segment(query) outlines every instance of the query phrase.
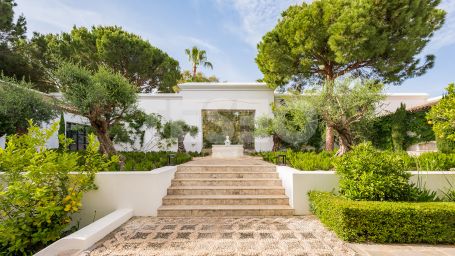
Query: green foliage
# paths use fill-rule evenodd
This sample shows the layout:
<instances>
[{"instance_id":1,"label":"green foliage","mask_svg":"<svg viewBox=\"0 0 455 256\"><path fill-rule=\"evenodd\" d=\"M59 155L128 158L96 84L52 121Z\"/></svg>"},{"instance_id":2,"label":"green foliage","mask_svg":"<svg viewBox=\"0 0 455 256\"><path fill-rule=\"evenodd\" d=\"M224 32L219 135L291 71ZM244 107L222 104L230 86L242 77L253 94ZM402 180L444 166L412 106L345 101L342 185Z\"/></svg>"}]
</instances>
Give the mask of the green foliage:
<instances>
[{"instance_id":1,"label":"green foliage","mask_svg":"<svg viewBox=\"0 0 455 256\"><path fill-rule=\"evenodd\" d=\"M307 171L318 170L332 170L333 168L334 152L323 151L319 153L315 152L296 152L289 150L285 152L260 152L255 154L262 156L265 161L271 162L277 164L278 159L277 156L285 154L288 166L301 170Z\"/></svg>"},{"instance_id":2,"label":"green foliage","mask_svg":"<svg viewBox=\"0 0 455 256\"><path fill-rule=\"evenodd\" d=\"M435 136L431 126L426 120L427 110L423 110L414 112L405 111L404 113L405 106L403 105L392 114L378 117L371 121L365 129L363 130L362 135L365 139L371 141L374 146L380 149L388 149L405 150L411 145L423 142L434 141Z\"/></svg>"},{"instance_id":3,"label":"green foliage","mask_svg":"<svg viewBox=\"0 0 455 256\"><path fill-rule=\"evenodd\" d=\"M84 157L74 152L65 151L60 152L46 148L45 144L51 136L57 132L58 122L49 129L41 130L31 123L27 134L21 136L15 135L9 136L6 149L0 149L0 167L2 183L0 194L0 250L7 255L30 254L58 239L71 222L71 214L77 212L81 207L81 201L83 193L96 187L94 183L95 174L99 171L107 169L119 159L115 157L110 159L98 153L98 144L93 135L89 136L89 143ZM65 148L72 142L59 136Z\"/></svg>"},{"instance_id":4,"label":"green foliage","mask_svg":"<svg viewBox=\"0 0 455 256\"><path fill-rule=\"evenodd\" d=\"M436 142L438 151L444 153L455 153L455 141L448 140L444 138L436 138Z\"/></svg>"},{"instance_id":5,"label":"green foliage","mask_svg":"<svg viewBox=\"0 0 455 256\"><path fill-rule=\"evenodd\" d=\"M59 60L72 61L81 65L92 71L98 70L100 65L104 65L126 77L128 81L136 86L136 90L143 92L150 92L154 90L158 90L162 92L172 92L172 87L176 84L180 77L179 65L177 61L161 50L153 46L147 41L136 35L125 31L121 28L116 26L97 26L90 29L83 27L79 28L75 27L68 33L42 35L40 34L35 34L30 43L30 56L39 63L39 69L57 69Z\"/></svg>"},{"instance_id":6,"label":"green foliage","mask_svg":"<svg viewBox=\"0 0 455 256\"><path fill-rule=\"evenodd\" d=\"M194 46L190 49L185 49L185 53L188 57L188 58L192 65L192 75L193 79L196 79L197 73L197 68L201 65L207 68L213 69L213 67L212 63L207 60L207 58L206 51L204 50L199 49L195 46Z\"/></svg>"},{"instance_id":7,"label":"green foliage","mask_svg":"<svg viewBox=\"0 0 455 256\"><path fill-rule=\"evenodd\" d=\"M287 85L290 81L297 88L314 81L332 80L347 74L356 74L369 78L377 78L386 83L391 82L400 82L407 78L421 75L434 65L434 55L427 55L424 64L420 65L420 59L416 58L421 52L435 31L441 27L446 13L438 8L439 0L406 1L402 0L379 1L345 0L321 0L292 6L282 13L282 18L274 29L266 34L258 45L258 54L255 60L264 76L264 81L273 88Z\"/></svg>"},{"instance_id":8,"label":"green foliage","mask_svg":"<svg viewBox=\"0 0 455 256\"><path fill-rule=\"evenodd\" d=\"M321 91L311 91L311 96L305 98L322 118L328 126L333 128L336 132L338 136L340 144L340 148L336 155L341 155L350 150L354 142L353 129L353 125L366 122L372 119L376 116L376 106L385 98L382 93L383 85L378 84L374 81L345 78L347 79L337 80L334 82L327 82Z\"/></svg>"},{"instance_id":9,"label":"green foliage","mask_svg":"<svg viewBox=\"0 0 455 256\"><path fill-rule=\"evenodd\" d=\"M176 120L178 121L169 121L164 124L162 128L159 132L160 137L165 140L171 141L175 141L176 140L178 144L178 152L184 152L186 151L184 145L183 140L184 142L184 137L188 134L193 137L197 136L198 130L198 126L188 125L185 121L181 120ZM172 144L174 143L169 143Z\"/></svg>"},{"instance_id":10,"label":"green foliage","mask_svg":"<svg viewBox=\"0 0 455 256\"><path fill-rule=\"evenodd\" d=\"M23 82L19 82L2 77L0 77L0 87L0 137L6 134L13 134L18 133L22 134L26 132L28 125L27 120L32 119L35 123L40 124L50 120L56 116L54 109L53 103L45 100L41 94L29 89L30 84Z\"/></svg>"},{"instance_id":11,"label":"green foliage","mask_svg":"<svg viewBox=\"0 0 455 256\"><path fill-rule=\"evenodd\" d=\"M352 150L334 162L336 173L340 176L339 187L340 194L347 198L355 200L390 201L398 201L409 200L410 185L408 181L411 175L407 172L408 167L399 155L386 152L377 151L370 143L364 143L357 146Z\"/></svg>"},{"instance_id":12,"label":"green foliage","mask_svg":"<svg viewBox=\"0 0 455 256\"><path fill-rule=\"evenodd\" d=\"M28 81L32 78L34 78L35 73L25 55L24 54L24 47L26 36L26 22L23 15L15 15L14 8L17 5L14 0L1 0L0 5L0 73L6 76L21 79L25 79Z\"/></svg>"},{"instance_id":13,"label":"green foliage","mask_svg":"<svg viewBox=\"0 0 455 256\"><path fill-rule=\"evenodd\" d=\"M394 150L405 150L405 148L403 147L406 137L407 126L406 119L407 114L405 105L402 103L400 106L392 116L391 133L392 141Z\"/></svg>"},{"instance_id":14,"label":"green foliage","mask_svg":"<svg viewBox=\"0 0 455 256\"><path fill-rule=\"evenodd\" d=\"M120 152L120 154L124 159L124 165L122 171L148 171L168 165L168 155L173 154L174 156L171 160L171 164L176 165L191 161L193 156L199 156L199 154L190 152L189 153L173 152L159 151L161 152ZM109 171L120 171L120 166L110 167Z\"/></svg>"},{"instance_id":15,"label":"green foliage","mask_svg":"<svg viewBox=\"0 0 455 256\"><path fill-rule=\"evenodd\" d=\"M114 155L116 151L113 145L112 139L115 134L121 134L120 128L126 129L126 123L133 123L127 118L143 117L138 109L136 105L137 98L135 86L130 84L128 80L119 73L113 71L105 66L101 66L97 71L93 72L80 66L69 63L63 63L55 72L64 97L64 102L72 109L89 120L91 125L100 141L103 152ZM109 134L114 126L117 130L113 134Z\"/></svg>"},{"instance_id":16,"label":"green foliage","mask_svg":"<svg viewBox=\"0 0 455 256\"><path fill-rule=\"evenodd\" d=\"M403 202L383 202L353 201L325 192L310 192L309 195L312 211L324 224L336 233L338 237L346 241L355 242L396 243L429 243L433 244L444 243L451 244L455 243L455 203L439 202L411 203Z\"/></svg>"},{"instance_id":17,"label":"green foliage","mask_svg":"<svg viewBox=\"0 0 455 256\"><path fill-rule=\"evenodd\" d=\"M434 106L431 109L428 113L427 116L428 121L433 124L433 130L435 134L438 139L443 139L449 141L455 142L455 84L451 83L446 89L448 93Z\"/></svg>"},{"instance_id":18,"label":"green foliage","mask_svg":"<svg viewBox=\"0 0 455 256\"><path fill-rule=\"evenodd\" d=\"M283 97L281 103L273 105L273 117L265 116L260 117L256 121L254 134L258 137L263 137L274 136L274 150L277 150L282 144L296 149L300 149L309 144L310 139L314 136L318 128L319 124L317 113L311 105L300 95L292 95L294 96ZM315 143L317 145L317 139Z\"/></svg>"}]
</instances>

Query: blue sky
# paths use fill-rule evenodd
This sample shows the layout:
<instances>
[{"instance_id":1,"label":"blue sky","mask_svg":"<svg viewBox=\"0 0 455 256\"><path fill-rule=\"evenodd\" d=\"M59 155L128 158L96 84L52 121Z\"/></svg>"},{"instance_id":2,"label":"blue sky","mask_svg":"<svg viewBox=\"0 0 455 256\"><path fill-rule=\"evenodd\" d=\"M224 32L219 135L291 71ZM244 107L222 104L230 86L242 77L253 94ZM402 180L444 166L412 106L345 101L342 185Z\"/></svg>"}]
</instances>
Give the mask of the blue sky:
<instances>
[{"instance_id":1,"label":"blue sky","mask_svg":"<svg viewBox=\"0 0 455 256\"><path fill-rule=\"evenodd\" d=\"M282 11L292 4L301 2L297 0L155 0L151 1L125 0L15 0L18 4L15 12L25 14L28 25L28 33L30 37L34 31L42 33L54 33L70 30L72 26L113 25L121 26L126 30L140 35L178 60L183 69L189 69L190 65L184 53L184 49L195 45L207 50L208 57L214 66L214 70L202 70L205 74L218 76L222 81L237 82L250 82L254 81L262 76L254 61L257 52L256 45L264 34L273 28ZM388 86L388 92L425 92L433 96L441 95L448 83L455 82L455 0L442 0L441 7L448 12L446 22L443 28L437 32L423 54L431 53L436 55L435 67L424 75L417 78L409 79L399 86Z\"/></svg>"}]
</instances>

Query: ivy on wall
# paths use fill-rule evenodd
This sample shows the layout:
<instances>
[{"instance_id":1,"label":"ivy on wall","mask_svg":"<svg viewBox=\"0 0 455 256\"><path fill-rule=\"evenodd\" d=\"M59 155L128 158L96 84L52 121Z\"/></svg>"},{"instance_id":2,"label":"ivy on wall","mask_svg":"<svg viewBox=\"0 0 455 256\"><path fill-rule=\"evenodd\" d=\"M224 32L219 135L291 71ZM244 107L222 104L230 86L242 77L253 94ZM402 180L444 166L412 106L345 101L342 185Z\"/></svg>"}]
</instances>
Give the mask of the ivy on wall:
<instances>
[{"instance_id":1,"label":"ivy on wall","mask_svg":"<svg viewBox=\"0 0 455 256\"><path fill-rule=\"evenodd\" d=\"M376 118L370 125L369 129L365 129L364 133L365 133L364 137L372 142L374 146L380 149L406 150L410 146L417 143L431 141L435 140L435 136L431 126L427 121L425 117L429 109L425 109L413 112L407 111L405 106L403 103L395 112L389 115Z\"/></svg>"}]
</instances>

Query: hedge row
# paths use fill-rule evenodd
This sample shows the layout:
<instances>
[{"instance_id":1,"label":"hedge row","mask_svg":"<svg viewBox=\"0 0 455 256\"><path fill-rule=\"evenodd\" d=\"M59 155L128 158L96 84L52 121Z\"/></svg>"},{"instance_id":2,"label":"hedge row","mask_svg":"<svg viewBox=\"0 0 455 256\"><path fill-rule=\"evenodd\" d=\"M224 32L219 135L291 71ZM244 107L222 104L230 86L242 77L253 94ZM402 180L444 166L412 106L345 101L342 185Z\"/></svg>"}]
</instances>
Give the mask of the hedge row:
<instances>
[{"instance_id":1,"label":"hedge row","mask_svg":"<svg viewBox=\"0 0 455 256\"><path fill-rule=\"evenodd\" d=\"M434 244L441 243L455 243L455 203L441 202L426 202L422 203L392 202L352 201L326 192L309 192L312 212L329 228L333 230L341 239L353 242L401 243L430 243Z\"/></svg>"},{"instance_id":2,"label":"hedge row","mask_svg":"<svg viewBox=\"0 0 455 256\"><path fill-rule=\"evenodd\" d=\"M176 165L191 161L193 156L197 156L198 154L190 152L188 153L182 153L159 151L161 152L120 152L119 154L125 158L123 167L122 171L148 171L168 165L168 157L171 153L173 156L171 163L172 165ZM120 167L121 166L117 165L112 167L109 171L120 171Z\"/></svg>"}]
</instances>

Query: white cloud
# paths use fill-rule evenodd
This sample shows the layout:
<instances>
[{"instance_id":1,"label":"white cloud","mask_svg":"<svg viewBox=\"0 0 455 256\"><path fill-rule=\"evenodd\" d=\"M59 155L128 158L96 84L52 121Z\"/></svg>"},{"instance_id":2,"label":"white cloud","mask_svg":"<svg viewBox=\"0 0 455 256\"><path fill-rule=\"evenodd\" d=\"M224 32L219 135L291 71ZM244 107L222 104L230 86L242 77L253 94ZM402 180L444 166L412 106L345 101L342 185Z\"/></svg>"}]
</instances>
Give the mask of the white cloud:
<instances>
[{"instance_id":1,"label":"white cloud","mask_svg":"<svg viewBox=\"0 0 455 256\"><path fill-rule=\"evenodd\" d=\"M221 52L221 50L217 47L211 43L207 40L205 40L197 38L190 36L178 36L178 39L181 41L185 42L186 45L194 45L199 46L203 49L205 50L209 50L213 52Z\"/></svg>"},{"instance_id":2,"label":"white cloud","mask_svg":"<svg viewBox=\"0 0 455 256\"><path fill-rule=\"evenodd\" d=\"M439 7L447 12L446 17L445 23L441 29L435 33L425 52L433 52L438 50L444 47L449 46L455 44L455 0L443 0Z\"/></svg>"},{"instance_id":3,"label":"white cloud","mask_svg":"<svg viewBox=\"0 0 455 256\"><path fill-rule=\"evenodd\" d=\"M113 24L111 19L91 10L79 8L71 5L68 1L50 0L17 0L18 5L16 11L18 13L23 13L26 17L28 25L28 34L31 35L33 31L38 31L42 33L56 33L70 30L72 26L89 26L109 23Z\"/></svg>"},{"instance_id":4,"label":"white cloud","mask_svg":"<svg viewBox=\"0 0 455 256\"><path fill-rule=\"evenodd\" d=\"M238 24L229 24L226 26L228 30L242 36L247 43L254 47L261 39L263 35L274 27L280 16L282 11L286 9L291 5L301 3L303 0L217 0L218 4L224 7L230 6L236 10L240 17L240 27L243 31L238 31Z\"/></svg>"}]
</instances>

